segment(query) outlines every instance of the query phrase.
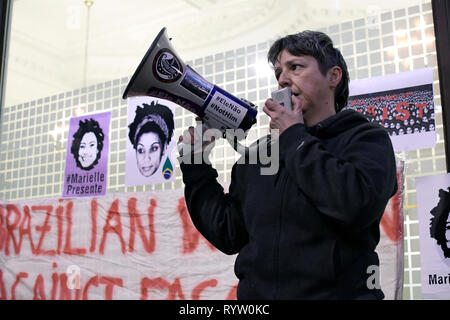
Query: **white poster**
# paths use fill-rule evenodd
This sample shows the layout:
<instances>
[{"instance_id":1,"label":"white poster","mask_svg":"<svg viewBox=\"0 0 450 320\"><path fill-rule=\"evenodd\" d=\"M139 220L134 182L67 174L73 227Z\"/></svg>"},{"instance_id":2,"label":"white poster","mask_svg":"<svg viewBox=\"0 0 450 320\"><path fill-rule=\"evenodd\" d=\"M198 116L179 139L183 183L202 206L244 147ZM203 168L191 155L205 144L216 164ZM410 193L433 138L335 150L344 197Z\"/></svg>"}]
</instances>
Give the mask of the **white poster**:
<instances>
[{"instance_id":1,"label":"white poster","mask_svg":"<svg viewBox=\"0 0 450 320\"><path fill-rule=\"evenodd\" d=\"M174 119L176 104L166 100L147 97L128 98L128 131L126 153L126 171L125 182L126 186L135 186L168 182L175 180L175 175L176 159L173 150L176 144L176 140L173 135L175 130Z\"/></svg>"},{"instance_id":2,"label":"white poster","mask_svg":"<svg viewBox=\"0 0 450 320\"><path fill-rule=\"evenodd\" d=\"M385 128L389 134L396 152L435 147L436 142L435 119L433 92L433 75L431 67L419 70L351 81L349 87L350 93L347 108L355 110L366 116L369 121L377 123Z\"/></svg>"},{"instance_id":3,"label":"white poster","mask_svg":"<svg viewBox=\"0 0 450 320\"><path fill-rule=\"evenodd\" d=\"M418 203L421 262L422 290L422 297L425 299L450 299L450 220L449 216L450 208L450 173L445 175L433 176L416 178L417 197Z\"/></svg>"}]
</instances>

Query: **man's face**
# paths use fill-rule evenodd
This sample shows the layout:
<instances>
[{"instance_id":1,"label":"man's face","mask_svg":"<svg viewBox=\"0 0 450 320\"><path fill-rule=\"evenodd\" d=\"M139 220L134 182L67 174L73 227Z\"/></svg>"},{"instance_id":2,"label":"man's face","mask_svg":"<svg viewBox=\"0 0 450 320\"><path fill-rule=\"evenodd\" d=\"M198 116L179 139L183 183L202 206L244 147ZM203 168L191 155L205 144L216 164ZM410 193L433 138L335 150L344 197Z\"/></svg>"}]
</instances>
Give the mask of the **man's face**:
<instances>
[{"instance_id":1,"label":"man's face","mask_svg":"<svg viewBox=\"0 0 450 320\"><path fill-rule=\"evenodd\" d=\"M311 56L294 56L284 49L280 54L275 64L275 75L278 81L279 88L290 87L293 94L299 97L302 103L303 118L307 126L312 126L334 114L335 114L334 97L334 92L327 77L322 74L319 69L318 64L315 58Z\"/></svg>"}]
</instances>

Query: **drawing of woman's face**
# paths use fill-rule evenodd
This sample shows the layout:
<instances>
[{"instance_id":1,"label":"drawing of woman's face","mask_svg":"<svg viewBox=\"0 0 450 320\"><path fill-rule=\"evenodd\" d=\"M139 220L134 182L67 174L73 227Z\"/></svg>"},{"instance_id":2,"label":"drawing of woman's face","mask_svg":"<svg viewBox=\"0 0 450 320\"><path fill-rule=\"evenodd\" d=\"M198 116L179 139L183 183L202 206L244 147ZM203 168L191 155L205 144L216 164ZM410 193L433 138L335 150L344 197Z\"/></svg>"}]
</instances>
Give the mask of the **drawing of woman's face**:
<instances>
[{"instance_id":1,"label":"drawing of woman's face","mask_svg":"<svg viewBox=\"0 0 450 320\"><path fill-rule=\"evenodd\" d=\"M96 135L92 132L88 132L83 135L81 140L79 149L78 154L78 159L83 168L86 168L93 164L96 159L98 150L98 143Z\"/></svg>"},{"instance_id":2,"label":"drawing of woman's face","mask_svg":"<svg viewBox=\"0 0 450 320\"><path fill-rule=\"evenodd\" d=\"M143 176L148 177L152 176L156 172L159 167L160 163L163 153L163 147L160 139L158 134L154 132L146 132L141 135L138 141L136 148L136 155L137 165L140 172Z\"/></svg>"}]
</instances>

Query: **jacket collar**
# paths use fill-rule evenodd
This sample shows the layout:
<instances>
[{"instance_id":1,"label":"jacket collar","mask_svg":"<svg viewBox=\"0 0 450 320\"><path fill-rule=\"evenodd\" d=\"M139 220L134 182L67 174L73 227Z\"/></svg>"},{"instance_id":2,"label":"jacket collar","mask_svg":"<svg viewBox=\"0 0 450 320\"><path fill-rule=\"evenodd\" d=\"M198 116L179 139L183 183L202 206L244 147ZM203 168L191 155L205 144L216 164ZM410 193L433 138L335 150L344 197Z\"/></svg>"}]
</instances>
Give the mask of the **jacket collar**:
<instances>
[{"instance_id":1,"label":"jacket collar","mask_svg":"<svg viewBox=\"0 0 450 320\"><path fill-rule=\"evenodd\" d=\"M307 132L314 136L320 137L339 134L347 130L355 125L355 123L367 123L369 122L364 116L357 112L353 110L343 110L311 127L306 127Z\"/></svg>"}]
</instances>

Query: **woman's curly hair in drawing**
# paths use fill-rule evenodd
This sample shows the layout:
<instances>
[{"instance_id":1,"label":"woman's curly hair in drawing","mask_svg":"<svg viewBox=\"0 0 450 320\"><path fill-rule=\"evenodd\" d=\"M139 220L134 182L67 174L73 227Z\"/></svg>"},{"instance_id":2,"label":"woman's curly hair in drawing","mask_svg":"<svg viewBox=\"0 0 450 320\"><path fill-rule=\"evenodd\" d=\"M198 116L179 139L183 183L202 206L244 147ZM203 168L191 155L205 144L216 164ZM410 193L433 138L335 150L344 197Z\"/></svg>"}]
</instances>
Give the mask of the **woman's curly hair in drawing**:
<instances>
[{"instance_id":1,"label":"woman's curly hair in drawing","mask_svg":"<svg viewBox=\"0 0 450 320\"><path fill-rule=\"evenodd\" d=\"M439 201L437 206L433 208L430 212L433 217L430 220L430 236L435 239L436 239L437 243L441 248L445 257L446 258L450 258L450 238L446 233L450 226L448 219L450 210L450 188L448 188L449 192L442 189L439 190Z\"/></svg>"}]
</instances>

